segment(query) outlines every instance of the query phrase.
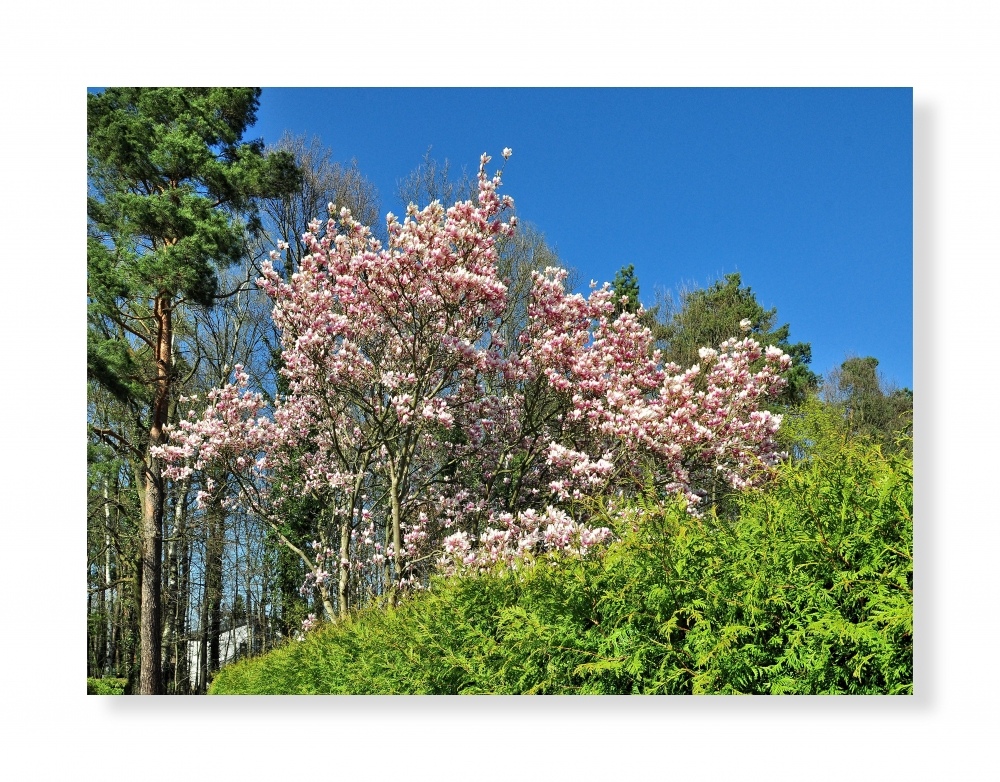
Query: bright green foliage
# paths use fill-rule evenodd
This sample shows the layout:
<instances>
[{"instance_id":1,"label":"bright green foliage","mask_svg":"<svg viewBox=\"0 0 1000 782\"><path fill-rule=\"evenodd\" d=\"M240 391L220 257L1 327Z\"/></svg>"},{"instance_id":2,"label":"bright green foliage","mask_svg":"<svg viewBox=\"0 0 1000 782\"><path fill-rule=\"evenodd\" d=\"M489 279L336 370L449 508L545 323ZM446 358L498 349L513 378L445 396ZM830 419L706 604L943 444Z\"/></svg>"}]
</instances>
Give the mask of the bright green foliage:
<instances>
[{"instance_id":1,"label":"bright green foliage","mask_svg":"<svg viewBox=\"0 0 1000 782\"><path fill-rule=\"evenodd\" d=\"M127 679L121 678L93 678L87 677L87 695L124 695L127 684Z\"/></svg>"},{"instance_id":2,"label":"bright green foliage","mask_svg":"<svg viewBox=\"0 0 1000 782\"><path fill-rule=\"evenodd\" d=\"M553 558L521 569L432 582L432 590L388 611L368 610L343 623L329 626L264 657L224 668L213 683L213 693L877 693L912 693L912 462L901 454L886 457L870 443L844 440L817 418L808 458L785 466L772 488L742 496L739 516L729 524L709 515L697 520L678 507L645 500L600 522L613 523L620 538L600 559Z\"/></svg>"},{"instance_id":3,"label":"bright green foliage","mask_svg":"<svg viewBox=\"0 0 1000 782\"><path fill-rule=\"evenodd\" d=\"M371 607L352 619L324 628L257 659L245 660L223 668L216 676L209 694L394 694L504 694L573 692L583 680L572 673L578 666L593 659L584 630L593 607L592 585L582 578L586 570L572 573L544 565L519 573L497 573L482 577L437 582L432 591L392 608Z\"/></svg>"},{"instance_id":4,"label":"bright green foliage","mask_svg":"<svg viewBox=\"0 0 1000 782\"><path fill-rule=\"evenodd\" d=\"M685 638L685 653L694 672L689 683L695 692L822 693L912 693L912 465L901 459L886 460L872 447L848 445L834 460L815 460L789 472L771 492L743 502L742 514L731 530L690 543L700 562L719 562L719 570L707 571L696 581L702 586L686 617L691 627Z\"/></svg>"}]
</instances>

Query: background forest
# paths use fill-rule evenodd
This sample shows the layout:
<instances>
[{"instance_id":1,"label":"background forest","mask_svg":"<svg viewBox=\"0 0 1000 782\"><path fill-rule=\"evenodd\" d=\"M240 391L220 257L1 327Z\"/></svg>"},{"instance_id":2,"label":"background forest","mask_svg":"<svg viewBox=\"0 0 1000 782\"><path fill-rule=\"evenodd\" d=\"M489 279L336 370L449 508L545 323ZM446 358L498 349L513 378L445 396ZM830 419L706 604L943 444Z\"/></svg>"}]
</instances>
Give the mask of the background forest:
<instances>
[{"instance_id":1,"label":"background forest","mask_svg":"<svg viewBox=\"0 0 1000 782\"><path fill-rule=\"evenodd\" d=\"M458 177L428 154L392 195L412 223L385 224L379 195L356 164L337 163L322 142L289 135L272 148L251 140L260 92L253 89L110 89L88 96L88 688L100 692L201 694L218 675L217 692L912 692L912 392L885 383L875 357L850 357L824 378L813 371L810 351L736 273L708 285L658 293L644 309L634 266L621 265L609 287L578 299L573 319L558 313L571 300L574 278L545 272L564 265L537 226L500 222L509 206L498 196L484 215L498 226L490 238L497 278L508 282L502 315L485 292L460 299L473 363L456 363L428 393L424 429L368 415L363 391L328 416L332 428L289 439L278 457L249 420L288 408L315 379L297 373L306 295L325 291L306 257L330 251L315 220L332 213L352 259L444 217L424 207L495 195L491 178ZM578 329L580 350L615 343L613 367L666 366L684 368L718 359L699 351L710 347L743 366L741 380L717 384L729 407L762 426L759 432L742 431L711 465L641 436L635 456L606 429L596 435L576 420L605 420L608 388L578 402L570 387L583 352L536 375L506 371L529 355L516 346L543 339L539 321L551 331ZM518 399L512 434L476 433L478 421L499 420L505 409L484 407L483 399ZM372 429L375 445L353 451L336 439L346 417ZM511 569L505 545L531 536L532 568ZM401 364L385 364L390 390L418 385L430 372L408 379ZM400 322L385 318L367 357L392 344ZM526 499L542 493L547 523L525 520ZM351 389L344 368L326 364L328 388ZM305 416L340 404L311 389ZM472 365L490 395L476 398L464 381ZM269 489L263 493L252 463L266 451ZM543 533L553 526L565 532L566 544L553 545ZM374 291L375 266L355 273ZM244 427L243 450L233 448L232 427ZM317 473L333 454L342 461L334 472ZM556 302L539 316L539 290ZM506 513L509 537L490 526ZM321 663L333 650L351 665ZM719 348L747 338L760 348ZM257 662L222 666L279 650ZM489 340L471 322L489 322ZM209 425L226 419L229 435ZM480 213L462 216L474 228Z\"/></svg>"}]
</instances>

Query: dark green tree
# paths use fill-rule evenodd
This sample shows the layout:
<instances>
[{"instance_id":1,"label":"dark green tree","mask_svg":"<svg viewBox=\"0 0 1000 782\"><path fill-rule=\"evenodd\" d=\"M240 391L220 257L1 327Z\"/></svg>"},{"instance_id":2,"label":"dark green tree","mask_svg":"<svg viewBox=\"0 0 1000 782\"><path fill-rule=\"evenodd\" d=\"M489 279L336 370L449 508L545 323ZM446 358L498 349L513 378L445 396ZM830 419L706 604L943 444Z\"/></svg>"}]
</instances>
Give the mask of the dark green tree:
<instances>
[{"instance_id":1,"label":"dark green tree","mask_svg":"<svg viewBox=\"0 0 1000 782\"><path fill-rule=\"evenodd\" d=\"M638 280L635 274L634 265L630 264L621 268L616 274L611 286L615 296L615 317L625 312L637 313L641 305L639 297L640 293Z\"/></svg>"},{"instance_id":2,"label":"dark green tree","mask_svg":"<svg viewBox=\"0 0 1000 782\"><path fill-rule=\"evenodd\" d=\"M698 348L713 347L728 339L748 334L763 345L775 345L792 357L792 365L786 375L788 383L780 400L785 405L802 403L809 391L818 388L820 378L807 368L812 358L810 343L789 343L790 328L788 324L777 326L777 309L764 310L749 286L743 288L740 273L731 273L707 288L681 291L679 299L661 301L654 312L658 323L653 332L664 352L664 360L688 367L698 362ZM741 330L740 322L748 319L751 327L747 333Z\"/></svg>"},{"instance_id":3,"label":"dark green tree","mask_svg":"<svg viewBox=\"0 0 1000 782\"><path fill-rule=\"evenodd\" d=\"M160 649L160 588L165 487L160 462L150 451L162 442L172 391L178 376L173 347L175 313L183 304L211 306L218 293L217 271L236 263L244 253L246 235L260 227L253 199L277 196L295 189L298 173L290 154L264 155L262 141L242 142L243 133L255 122L260 88L113 88L88 96L88 377L131 406L142 423L140 439L105 430L102 437L132 458L142 501L142 542L139 694L162 692Z\"/></svg>"}]
</instances>

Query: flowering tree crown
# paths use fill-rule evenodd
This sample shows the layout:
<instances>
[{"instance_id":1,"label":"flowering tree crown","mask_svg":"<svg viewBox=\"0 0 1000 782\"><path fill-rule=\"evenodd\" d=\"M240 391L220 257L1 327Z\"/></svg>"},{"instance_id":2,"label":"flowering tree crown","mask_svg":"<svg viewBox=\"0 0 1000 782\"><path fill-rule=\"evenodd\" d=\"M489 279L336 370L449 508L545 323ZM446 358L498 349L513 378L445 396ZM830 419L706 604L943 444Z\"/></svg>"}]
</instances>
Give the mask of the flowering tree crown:
<instances>
[{"instance_id":1,"label":"flowering tree crown","mask_svg":"<svg viewBox=\"0 0 1000 782\"><path fill-rule=\"evenodd\" d=\"M273 317L282 334L281 369L289 390L270 407L238 366L231 384L212 392L200 418L193 409L158 452L169 464L168 476L186 476L210 463L223 464L242 488L236 496L266 518L308 567L307 586L327 592L335 569L343 601L353 578L356 592L420 582L418 564L439 557L448 568L481 567L555 549L583 555L611 534L572 518L573 501L603 493L629 491L651 464L663 491L682 494L694 512L704 500L706 482L721 480L738 489L762 477L779 457L775 437L780 418L760 407L779 388L790 357L743 337L701 351L699 364L686 368L663 363L638 312L615 314L616 298L608 285L593 287L588 297L565 291L566 271L551 267L535 273L527 315L515 344L507 345L498 334L512 307L506 283L497 274L497 244L516 230L512 198L498 193L501 175L487 176L485 153L480 160L478 201L409 207L402 221L388 214L386 247L346 209L312 224L302 238L307 252L288 281L266 262L259 283L274 303ZM316 496L328 509L310 546L288 539L282 516L289 496ZM206 480L201 499L213 488Z\"/></svg>"}]
</instances>

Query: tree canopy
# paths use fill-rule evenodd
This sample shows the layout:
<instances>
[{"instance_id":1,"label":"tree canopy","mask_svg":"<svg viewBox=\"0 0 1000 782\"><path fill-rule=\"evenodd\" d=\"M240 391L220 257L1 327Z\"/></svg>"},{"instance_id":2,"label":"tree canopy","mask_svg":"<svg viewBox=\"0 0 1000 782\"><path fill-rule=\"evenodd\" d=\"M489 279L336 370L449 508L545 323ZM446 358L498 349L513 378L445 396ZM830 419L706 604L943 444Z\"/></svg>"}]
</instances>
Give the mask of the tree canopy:
<instances>
[{"instance_id":1,"label":"tree canopy","mask_svg":"<svg viewBox=\"0 0 1000 782\"><path fill-rule=\"evenodd\" d=\"M830 403L841 410L847 429L854 435L863 435L871 438L889 452L902 448L912 449L913 393L910 389L893 388L878 376L877 368L879 363L875 357L850 357L829 375L824 388L824 395Z\"/></svg>"}]
</instances>

